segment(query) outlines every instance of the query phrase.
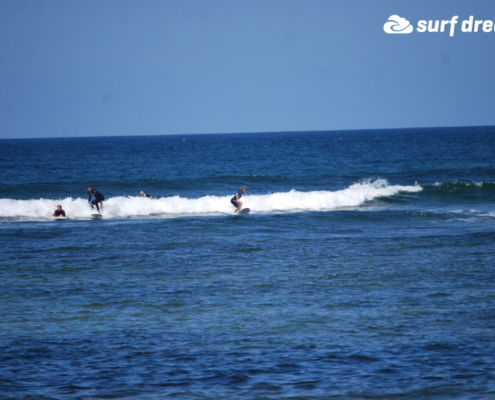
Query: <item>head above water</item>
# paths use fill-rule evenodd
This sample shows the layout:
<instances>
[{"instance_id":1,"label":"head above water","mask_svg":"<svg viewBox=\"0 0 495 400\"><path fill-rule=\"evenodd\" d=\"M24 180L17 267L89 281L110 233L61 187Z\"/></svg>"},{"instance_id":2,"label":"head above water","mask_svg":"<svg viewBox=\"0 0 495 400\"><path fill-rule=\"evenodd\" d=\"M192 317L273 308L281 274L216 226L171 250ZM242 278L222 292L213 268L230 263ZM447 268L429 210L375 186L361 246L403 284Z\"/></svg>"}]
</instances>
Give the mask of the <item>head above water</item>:
<instances>
[{"instance_id":1,"label":"head above water","mask_svg":"<svg viewBox=\"0 0 495 400\"><path fill-rule=\"evenodd\" d=\"M239 189L243 192L245 192L247 190L245 186L243 186Z\"/></svg>"},{"instance_id":2,"label":"head above water","mask_svg":"<svg viewBox=\"0 0 495 400\"><path fill-rule=\"evenodd\" d=\"M94 188L90 185L87 186L88 191L92 190Z\"/></svg>"}]
</instances>

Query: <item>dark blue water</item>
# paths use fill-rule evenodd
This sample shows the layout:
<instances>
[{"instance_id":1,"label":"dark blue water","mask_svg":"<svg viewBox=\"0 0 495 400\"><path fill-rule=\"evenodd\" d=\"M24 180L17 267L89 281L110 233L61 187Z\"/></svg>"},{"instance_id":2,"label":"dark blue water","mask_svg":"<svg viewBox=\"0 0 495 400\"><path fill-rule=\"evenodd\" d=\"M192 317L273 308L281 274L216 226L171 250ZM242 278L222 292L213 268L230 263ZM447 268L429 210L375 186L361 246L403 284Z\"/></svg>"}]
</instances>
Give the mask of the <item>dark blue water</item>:
<instances>
[{"instance_id":1,"label":"dark blue water","mask_svg":"<svg viewBox=\"0 0 495 400\"><path fill-rule=\"evenodd\" d=\"M152 399L163 398L190 399L495 399L495 177L495 127L341 132L19 140L0 140L0 316L0 399ZM90 183L105 195L102 221L91 220L85 189ZM249 188L243 200L252 213L236 217L229 200L242 184ZM61 203L70 219L54 222L49 214ZM140 190L165 197L157 200L137 197Z\"/></svg>"}]
</instances>

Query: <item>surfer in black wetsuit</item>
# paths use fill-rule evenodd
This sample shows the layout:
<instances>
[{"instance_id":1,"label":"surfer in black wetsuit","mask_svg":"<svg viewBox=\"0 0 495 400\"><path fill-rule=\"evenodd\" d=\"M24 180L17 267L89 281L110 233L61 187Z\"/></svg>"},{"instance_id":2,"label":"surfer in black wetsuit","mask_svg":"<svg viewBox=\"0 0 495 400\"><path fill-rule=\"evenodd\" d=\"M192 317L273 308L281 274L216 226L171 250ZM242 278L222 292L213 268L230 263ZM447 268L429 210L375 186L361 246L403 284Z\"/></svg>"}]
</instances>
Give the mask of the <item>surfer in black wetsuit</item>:
<instances>
[{"instance_id":1,"label":"surfer in black wetsuit","mask_svg":"<svg viewBox=\"0 0 495 400\"><path fill-rule=\"evenodd\" d=\"M174 197L173 195L163 196L152 195L145 193L147 192L141 191L140 190L140 195L143 197L151 198L155 199L159 199L163 197Z\"/></svg>"},{"instance_id":2,"label":"surfer in black wetsuit","mask_svg":"<svg viewBox=\"0 0 495 400\"><path fill-rule=\"evenodd\" d=\"M156 199L160 199L161 197L162 196L150 195L143 191L140 191L140 195L143 197L151 198Z\"/></svg>"},{"instance_id":3,"label":"surfer in black wetsuit","mask_svg":"<svg viewBox=\"0 0 495 400\"><path fill-rule=\"evenodd\" d=\"M63 210L61 205L58 205L57 208L52 215L52 216L57 217L62 217L60 216L66 217L65 211Z\"/></svg>"},{"instance_id":4,"label":"surfer in black wetsuit","mask_svg":"<svg viewBox=\"0 0 495 400\"><path fill-rule=\"evenodd\" d=\"M244 185L243 188L242 186L233 198L232 196L231 202L236 208L235 212L239 211L242 207L242 203L243 202L239 201L242 196L245 192L246 191L246 187Z\"/></svg>"},{"instance_id":5,"label":"surfer in black wetsuit","mask_svg":"<svg viewBox=\"0 0 495 400\"><path fill-rule=\"evenodd\" d=\"M100 204L102 209L103 207L104 196L99 192L91 186L87 186L88 194L89 195L88 202L89 203L91 204L91 208L95 208L93 207L96 206L98 213L100 212L98 204ZM91 200L92 197L95 197L95 200Z\"/></svg>"}]
</instances>

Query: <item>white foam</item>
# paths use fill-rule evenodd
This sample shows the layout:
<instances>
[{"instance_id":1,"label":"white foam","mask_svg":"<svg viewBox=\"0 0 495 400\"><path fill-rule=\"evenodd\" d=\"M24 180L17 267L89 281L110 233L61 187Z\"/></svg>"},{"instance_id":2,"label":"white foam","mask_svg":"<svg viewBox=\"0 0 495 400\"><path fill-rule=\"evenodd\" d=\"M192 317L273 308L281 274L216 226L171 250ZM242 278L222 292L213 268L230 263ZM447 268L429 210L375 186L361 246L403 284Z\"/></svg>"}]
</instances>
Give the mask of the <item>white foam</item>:
<instances>
[{"instance_id":1,"label":"white foam","mask_svg":"<svg viewBox=\"0 0 495 400\"><path fill-rule=\"evenodd\" d=\"M401 192L417 192L422 190L421 185L407 186L389 185L386 180L377 180L353 184L349 188L337 191L320 191L302 192L295 190L284 192L260 195L249 195L242 198L243 206L251 209L251 213L264 213L310 211L326 211L359 206L368 201L380 197L389 197ZM210 215L233 214L234 208L230 202L232 195L227 196L206 196L195 199L184 198L179 196L156 199L137 197L113 197L104 202L102 213L106 219L111 218L121 218L174 217L188 215ZM27 219L50 219L57 205L61 205L70 219L88 219L91 212L86 199L78 198L74 199L70 197L62 200L39 199L27 200L0 199L0 218Z\"/></svg>"}]
</instances>

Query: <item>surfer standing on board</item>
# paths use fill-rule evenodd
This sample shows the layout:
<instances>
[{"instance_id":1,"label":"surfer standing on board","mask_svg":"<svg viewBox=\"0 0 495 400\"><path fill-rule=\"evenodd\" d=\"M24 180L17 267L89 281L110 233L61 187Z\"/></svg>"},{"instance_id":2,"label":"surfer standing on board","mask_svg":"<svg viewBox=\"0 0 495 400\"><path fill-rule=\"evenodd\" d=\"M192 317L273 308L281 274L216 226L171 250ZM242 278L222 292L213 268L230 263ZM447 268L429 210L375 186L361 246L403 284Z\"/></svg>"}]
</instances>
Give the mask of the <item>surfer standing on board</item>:
<instances>
[{"instance_id":1,"label":"surfer standing on board","mask_svg":"<svg viewBox=\"0 0 495 400\"><path fill-rule=\"evenodd\" d=\"M103 208L103 204L102 201L104 200L104 196L90 185L88 185L87 188L89 197L88 199L88 203L90 203L92 209L95 205L99 214L99 212L100 212L98 204L101 204L101 208ZM91 199L94 195L95 198L92 202Z\"/></svg>"},{"instance_id":2,"label":"surfer standing on board","mask_svg":"<svg viewBox=\"0 0 495 400\"><path fill-rule=\"evenodd\" d=\"M239 190L233 198L232 196L231 202L236 208L235 212L239 211L242 207L242 203L243 202L239 201L242 196L245 192L246 191L246 187L244 186L242 186Z\"/></svg>"}]
</instances>

